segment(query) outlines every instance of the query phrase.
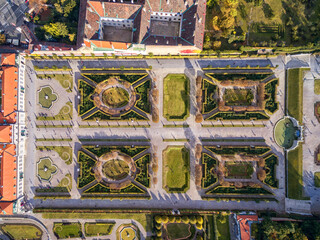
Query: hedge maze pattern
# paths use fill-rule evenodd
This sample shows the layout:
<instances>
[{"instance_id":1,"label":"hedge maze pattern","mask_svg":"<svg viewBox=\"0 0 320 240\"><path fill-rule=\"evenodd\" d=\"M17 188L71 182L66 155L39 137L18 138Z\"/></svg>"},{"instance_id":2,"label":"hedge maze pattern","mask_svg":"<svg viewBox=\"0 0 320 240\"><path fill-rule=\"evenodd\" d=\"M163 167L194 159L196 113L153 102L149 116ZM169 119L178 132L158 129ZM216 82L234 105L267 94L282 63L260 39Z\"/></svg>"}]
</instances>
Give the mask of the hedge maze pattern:
<instances>
[{"instance_id":1,"label":"hedge maze pattern","mask_svg":"<svg viewBox=\"0 0 320 240\"><path fill-rule=\"evenodd\" d=\"M276 97L278 81L275 77L272 69L264 68L251 69L245 68L226 68L224 69L204 68L205 75L208 79L203 78L202 85L202 101L203 105L202 110L203 118L206 120L267 120L278 108L278 102L276 101ZM242 101L248 104L241 104L241 103L229 105L225 102L226 94L229 90L230 93L230 88L246 90L251 93L248 96L248 101ZM255 97L253 102L251 91L253 91Z\"/></svg>"},{"instance_id":2,"label":"hedge maze pattern","mask_svg":"<svg viewBox=\"0 0 320 240\"><path fill-rule=\"evenodd\" d=\"M149 93L151 90L151 81L146 72L146 70L116 70L94 71L87 71L83 70L82 74L82 79L78 79L78 87L80 95L80 102L78 108L78 113L82 120L94 121L101 120L133 120L137 121L142 120L149 120L149 115L151 112L151 106L149 97ZM113 114L107 113L99 109L94 103L93 98L96 88L98 84L108 80L113 77L116 77L128 84L133 86L137 98L134 105L128 109L124 109L117 113Z\"/></svg>"},{"instance_id":3,"label":"hedge maze pattern","mask_svg":"<svg viewBox=\"0 0 320 240\"><path fill-rule=\"evenodd\" d=\"M274 197L272 190L278 188L278 181L276 175L276 169L278 162L277 156L272 153L270 147L266 146L226 146L204 146L202 157L202 187L205 191L205 195L201 196L205 199L218 198L246 198L250 199L257 198L270 198ZM250 164L251 163L256 165L256 170L248 176L242 178L226 176L228 166L224 163L230 162ZM252 179L252 181L247 181L248 179ZM241 179L247 179L244 181Z\"/></svg>"},{"instance_id":4,"label":"hedge maze pattern","mask_svg":"<svg viewBox=\"0 0 320 240\"><path fill-rule=\"evenodd\" d=\"M78 153L78 161L80 168L80 172L77 183L83 198L148 198L150 197L146 189L150 187L150 178L148 170L151 159L150 155L148 152L149 146L137 146L132 148L131 146L99 146L83 145L81 149ZM113 185L105 182L105 181L98 178L94 171L96 165L99 158L105 154L116 151L134 160L134 169L136 169L136 174L126 181L126 184ZM118 180L114 180L115 184Z\"/></svg>"}]
</instances>

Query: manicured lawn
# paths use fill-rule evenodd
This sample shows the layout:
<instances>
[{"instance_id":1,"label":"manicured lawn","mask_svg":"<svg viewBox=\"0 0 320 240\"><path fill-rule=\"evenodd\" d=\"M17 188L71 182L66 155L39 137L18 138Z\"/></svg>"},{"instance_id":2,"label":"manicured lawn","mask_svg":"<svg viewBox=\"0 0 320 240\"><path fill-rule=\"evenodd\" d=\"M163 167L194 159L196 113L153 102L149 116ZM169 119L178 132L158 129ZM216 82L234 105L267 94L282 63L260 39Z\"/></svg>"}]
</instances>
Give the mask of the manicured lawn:
<instances>
[{"instance_id":1,"label":"manicured lawn","mask_svg":"<svg viewBox=\"0 0 320 240\"><path fill-rule=\"evenodd\" d=\"M81 237L82 235L81 228L81 224L79 223L54 223L54 225L53 230L56 236L60 239L69 238L69 237L72 238Z\"/></svg>"},{"instance_id":2,"label":"manicured lawn","mask_svg":"<svg viewBox=\"0 0 320 240\"><path fill-rule=\"evenodd\" d=\"M57 171L57 167L53 164L51 159L49 158L42 158L37 164L37 170L39 177L43 180L49 181L52 177Z\"/></svg>"},{"instance_id":3,"label":"manicured lawn","mask_svg":"<svg viewBox=\"0 0 320 240\"><path fill-rule=\"evenodd\" d=\"M315 171L314 176L315 187L320 187L320 172L316 172Z\"/></svg>"},{"instance_id":4,"label":"manicured lawn","mask_svg":"<svg viewBox=\"0 0 320 240\"><path fill-rule=\"evenodd\" d=\"M85 235L88 236L97 236L110 235L112 232L113 228L115 224L113 223L85 223Z\"/></svg>"},{"instance_id":5,"label":"manicured lawn","mask_svg":"<svg viewBox=\"0 0 320 240\"><path fill-rule=\"evenodd\" d=\"M37 150L51 150L57 152L62 160L64 160L67 165L70 165L72 162L72 147L66 146L39 146L38 145Z\"/></svg>"},{"instance_id":6,"label":"manicured lawn","mask_svg":"<svg viewBox=\"0 0 320 240\"><path fill-rule=\"evenodd\" d=\"M2 232L9 236L13 239L17 240L34 239L41 239L42 234L43 234L41 230L37 227L33 225L21 224L4 224L6 225L1 225L1 228Z\"/></svg>"},{"instance_id":7,"label":"manicured lawn","mask_svg":"<svg viewBox=\"0 0 320 240\"><path fill-rule=\"evenodd\" d=\"M318 95L320 95L320 79L315 79L314 84L314 93Z\"/></svg>"},{"instance_id":8,"label":"manicured lawn","mask_svg":"<svg viewBox=\"0 0 320 240\"><path fill-rule=\"evenodd\" d=\"M304 199L303 194L303 181L302 177L303 169L303 162L302 164L303 156L303 148L301 142L296 149L289 151L288 156L288 197L294 199Z\"/></svg>"},{"instance_id":9,"label":"manicured lawn","mask_svg":"<svg viewBox=\"0 0 320 240\"><path fill-rule=\"evenodd\" d=\"M190 178L189 173L190 169L189 164L189 151L183 146L170 146L165 150L163 152L163 188L168 192L186 192L189 188L189 182Z\"/></svg>"},{"instance_id":10,"label":"manicured lawn","mask_svg":"<svg viewBox=\"0 0 320 240\"><path fill-rule=\"evenodd\" d=\"M186 119L189 115L190 100L189 97L189 79L185 75L181 74L169 74L164 80L164 89L163 115L167 120L172 121L181 121Z\"/></svg>"},{"instance_id":11,"label":"manicured lawn","mask_svg":"<svg viewBox=\"0 0 320 240\"><path fill-rule=\"evenodd\" d=\"M274 130L275 139L279 146L283 147L287 149L291 147L292 147L293 143L295 139L295 133L296 129L293 124L293 122L288 118L287 118L280 120L276 125L276 126Z\"/></svg>"},{"instance_id":12,"label":"manicured lawn","mask_svg":"<svg viewBox=\"0 0 320 240\"><path fill-rule=\"evenodd\" d=\"M232 178L236 177L245 178L251 178L251 176L254 170L251 162L237 162L229 161L225 163L225 166L227 170L227 178Z\"/></svg>"},{"instance_id":13,"label":"manicured lawn","mask_svg":"<svg viewBox=\"0 0 320 240\"><path fill-rule=\"evenodd\" d=\"M38 74L37 77L41 79L54 79L58 81L61 85L62 87L66 89L67 92L72 92L73 84L73 77L69 74Z\"/></svg>"},{"instance_id":14,"label":"manicured lawn","mask_svg":"<svg viewBox=\"0 0 320 240\"><path fill-rule=\"evenodd\" d=\"M62 178L58 186L59 187L66 187L70 192L72 188L72 175L69 173L67 173L64 178Z\"/></svg>"},{"instance_id":15,"label":"manicured lawn","mask_svg":"<svg viewBox=\"0 0 320 240\"><path fill-rule=\"evenodd\" d=\"M218 237L219 240L228 240L232 239L230 238L229 221L229 217L227 216L222 216L221 218L223 219L219 220L216 218Z\"/></svg>"},{"instance_id":16,"label":"manicured lawn","mask_svg":"<svg viewBox=\"0 0 320 240\"><path fill-rule=\"evenodd\" d=\"M102 167L102 172L108 177L112 179L119 180L124 179L128 175L130 170L129 166L125 161L121 160L114 159L112 160L105 162Z\"/></svg>"},{"instance_id":17,"label":"manicured lawn","mask_svg":"<svg viewBox=\"0 0 320 240\"><path fill-rule=\"evenodd\" d=\"M37 120L71 120L72 118L73 110L73 106L72 102L67 102L65 106L62 107L57 115L53 116L37 116Z\"/></svg>"},{"instance_id":18,"label":"manicured lawn","mask_svg":"<svg viewBox=\"0 0 320 240\"><path fill-rule=\"evenodd\" d=\"M189 224L181 223L170 223L169 225L168 223L166 227L169 238L170 239L184 239L190 236L191 234L190 227L191 227L195 228Z\"/></svg>"},{"instance_id":19,"label":"manicured lawn","mask_svg":"<svg viewBox=\"0 0 320 240\"><path fill-rule=\"evenodd\" d=\"M249 89L225 89L225 94L224 92L223 98L227 106L247 106L251 105L252 101L254 97L252 91Z\"/></svg>"},{"instance_id":20,"label":"manicured lawn","mask_svg":"<svg viewBox=\"0 0 320 240\"><path fill-rule=\"evenodd\" d=\"M79 212L47 212L42 214L43 219L44 218L51 219L133 219L137 221L143 226L146 231L151 231L151 227L152 219L151 215L148 215L144 213L140 213L120 212L122 211L114 212L92 212L94 211L86 212L80 212L80 209Z\"/></svg>"},{"instance_id":21,"label":"manicured lawn","mask_svg":"<svg viewBox=\"0 0 320 240\"><path fill-rule=\"evenodd\" d=\"M41 88L41 90L39 92L39 101L40 105L44 108L50 108L55 101L57 100L57 96L50 87L43 87L45 88Z\"/></svg>"},{"instance_id":22,"label":"manicured lawn","mask_svg":"<svg viewBox=\"0 0 320 240\"><path fill-rule=\"evenodd\" d=\"M308 70L310 69L304 68L301 68L297 69L289 69L287 72L287 108L289 115L293 117L297 120L298 120L300 124L302 124L303 108L303 81L304 71Z\"/></svg>"},{"instance_id":23,"label":"manicured lawn","mask_svg":"<svg viewBox=\"0 0 320 240\"><path fill-rule=\"evenodd\" d=\"M129 93L124 89L120 87L116 87L114 88L110 88L103 92L102 96L102 100L105 105L115 108L119 108L125 106L129 101Z\"/></svg>"}]
</instances>

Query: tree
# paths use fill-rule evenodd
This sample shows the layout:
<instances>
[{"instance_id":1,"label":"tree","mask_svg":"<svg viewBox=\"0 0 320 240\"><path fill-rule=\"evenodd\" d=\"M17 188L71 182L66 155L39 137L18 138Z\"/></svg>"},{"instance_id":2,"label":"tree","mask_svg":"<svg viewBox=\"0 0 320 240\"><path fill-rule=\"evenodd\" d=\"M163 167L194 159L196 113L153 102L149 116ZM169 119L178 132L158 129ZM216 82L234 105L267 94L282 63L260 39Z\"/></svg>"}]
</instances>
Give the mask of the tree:
<instances>
[{"instance_id":1,"label":"tree","mask_svg":"<svg viewBox=\"0 0 320 240\"><path fill-rule=\"evenodd\" d=\"M55 38L60 37L64 37L68 35L68 29L65 23L57 22L55 23L51 23L44 25L44 29L47 33L51 35Z\"/></svg>"},{"instance_id":2,"label":"tree","mask_svg":"<svg viewBox=\"0 0 320 240\"><path fill-rule=\"evenodd\" d=\"M0 34L0 45L5 43L6 42L6 38L5 34Z\"/></svg>"},{"instance_id":3,"label":"tree","mask_svg":"<svg viewBox=\"0 0 320 240\"><path fill-rule=\"evenodd\" d=\"M68 17L70 13L74 8L76 5L76 1L74 0L58 0L54 5L55 9L58 13L63 14L64 17Z\"/></svg>"}]
</instances>

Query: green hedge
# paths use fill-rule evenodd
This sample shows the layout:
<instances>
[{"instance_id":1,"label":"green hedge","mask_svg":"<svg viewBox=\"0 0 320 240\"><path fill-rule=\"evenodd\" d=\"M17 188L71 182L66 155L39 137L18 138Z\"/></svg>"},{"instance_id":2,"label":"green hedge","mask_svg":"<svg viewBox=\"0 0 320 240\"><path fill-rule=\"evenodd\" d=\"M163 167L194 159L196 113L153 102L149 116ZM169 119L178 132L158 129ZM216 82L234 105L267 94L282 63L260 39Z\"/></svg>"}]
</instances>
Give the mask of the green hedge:
<instances>
[{"instance_id":1,"label":"green hedge","mask_svg":"<svg viewBox=\"0 0 320 240\"><path fill-rule=\"evenodd\" d=\"M218 161L207 154L203 153L202 156L202 162L203 166L202 170L203 174L202 181L202 186L203 188L207 188L209 187L217 182L217 177L212 171L214 167L215 169L217 162Z\"/></svg>"},{"instance_id":2,"label":"green hedge","mask_svg":"<svg viewBox=\"0 0 320 240\"><path fill-rule=\"evenodd\" d=\"M149 74L143 73L145 74L125 73L127 74L118 73L114 73L110 74L106 73L96 74L83 73L82 75L97 83L103 82L111 77L118 77L122 80L124 80L128 82L133 83L147 76Z\"/></svg>"},{"instance_id":3,"label":"green hedge","mask_svg":"<svg viewBox=\"0 0 320 240\"><path fill-rule=\"evenodd\" d=\"M278 83L278 81L277 79L270 82L265 85L265 94L267 95L265 105L265 109L269 111L270 113L274 113L278 108L278 103L276 100L276 91Z\"/></svg>"},{"instance_id":4,"label":"green hedge","mask_svg":"<svg viewBox=\"0 0 320 240\"><path fill-rule=\"evenodd\" d=\"M114 117L103 112L99 110L100 111L97 111L93 114L89 116L82 120L90 120L94 121L99 120L135 120L133 121L142 120L148 120L147 118L139 114L132 110L118 117Z\"/></svg>"},{"instance_id":5,"label":"green hedge","mask_svg":"<svg viewBox=\"0 0 320 240\"><path fill-rule=\"evenodd\" d=\"M246 80L257 81L261 81L267 78L268 77L273 75L273 73L267 72L263 73L263 72L259 73L208 73L205 75L219 81L223 81L232 80L230 81L239 80Z\"/></svg>"},{"instance_id":6,"label":"green hedge","mask_svg":"<svg viewBox=\"0 0 320 240\"><path fill-rule=\"evenodd\" d=\"M99 157L106 153L117 150L130 156L131 157L133 157L140 153L149 148L149 146L136 146L132 148L130 147L132 146L101 146L97 148L96 146L83 146L83 148L89 151Z\"/></svg>"},{"instance_id":7,"label":"green hedge","mask_svg":"<svg viewBox=\"0 0 320 240\"><path fill-rule=\"evenodd\" d=\"M218 186L206 192L206 194L245 194L257 194L268 195L273 194L268 191L262 188L256 188L247 186L242 188L230 187L226 187Z\"/></svg>"},{"instance_id":8,"label":"green hedge","mask_svg":"<svg viewBox=\"0 0 320 240\"><path fill-rule=\"evenodd\" d=\"M81 98L81 100L78 109L80 117L81 116L90 110L95 107L95 105L93 101L91 99L91 95L94 93L95 89L95 88L90 85L82 80L79 80L79 82L78 86Z\"/></svg>"},{"instance_id":9,"label":"green hedge","mask_svg":"<svg viewBox=\"0 0 320 240\"><path fill-rule=\"evenodd\" d=\"M135 88L135 89L137 93L140 97L140 99L136 102L135 106L142 110L143 111L150 114L151 112L151 105L149 99L149 93L151 86L151 82L149 78L148 80L143 83Z\"/></svg>"},{"instance_id":10,"label":"green hedge","mask_svg":"<svg viewBox=\"0 0 320 240\"><path fill-rule=\"evenodd\" d=\"M106 186L99 183L97 183L97 184L90 188L84 191L85 194L144 194L145 192L144 190L133 184L131 184L128 186L124 188L120 189L112 189Z\"/></svg>"},{"instance_id":11,"label":"green hedge","mask_svg":"<svg viewBox=\"0 0 320 240\"><path fill-rule=\"evenodd\" d=\"M206 146L205 148L212 152L216 154L223 155L245 154L252 155L262 155L270 151L271 150L270 147L262 146L257 146L253 148L252 148L249 146L222 146L219 148L215 146Z\"/></svg>"},{"instance_id":12,"label":"green hedge","mask_svg":"<svg viewBox=\"0 0 320 240\"><path fill-rule=\"evenodd\" d=\"M217 102L213 97L213 95L215 95L217 91L217 86L210 82L205 79L203 79L203 88L205 93L204 96L204 100L202 112L204 114L208 113L217 108Z\"/></svg>"},{"instance_id":13,"label":"green hedge","mask_svg":"<svg viewBox=\"0 0 320 240\"><path fill-rule=\"evenodd\" d=\"M92 166L93 168L96 163L97 162L86 154L81 151L79 151L78 154L78 160L80 167L80 174L78 178L78 188L82 188L89 184L95 180L95 177L92 171Z\"/></svg>"},{"instance_id":14,"label":"green hedge","mask_svg":"<svg viewBox=\"0 0 320 240\"><path fill-rule=\"evenodd\" d=\"M140 172L136 176L135 181L139 182L139 183L148 188L150 187L150 180L149 173L148 169L150 161L150 154L147 154L140 158L135 161L136 165Z\"/></svg>"},{"instance_id":15,"label":"green hedge","mask_svg":"<svg viewBox=\"0 0 320 240\"><path fill-rule=\"evenodd\" d=\"M266 178L264 182L274 188L277 188L278 186L278 181L276 177L276 167L278 163L278 159L277 156L273 155L269 155L265 160L265 166L267 169L267 173Z\"/></svg>"},{"instance_id":16,"label":"green hedge","mask_svg":"<svg viewBox=\"0 0 320 240\"><path fill-rule=\"evenodd\" d=\"M67 187L54 187L50 188L36 188L35 191L37 193L51 193L60 192L64 192L68 193L69 191Z\"/></svg>"},{"instance_id":17,"label":"green hedge","mask_svg":"<svg viewBox=\"0 0 320 240\"><path fill-rule=\"evenodd\" d=\"M270 118L266 115L262 113L258 112L245 112L241 113L231 112L219 112L207 118L206 120L220 120L218 119L225 120L266 120Z\"/></svg>"}]
</instances>

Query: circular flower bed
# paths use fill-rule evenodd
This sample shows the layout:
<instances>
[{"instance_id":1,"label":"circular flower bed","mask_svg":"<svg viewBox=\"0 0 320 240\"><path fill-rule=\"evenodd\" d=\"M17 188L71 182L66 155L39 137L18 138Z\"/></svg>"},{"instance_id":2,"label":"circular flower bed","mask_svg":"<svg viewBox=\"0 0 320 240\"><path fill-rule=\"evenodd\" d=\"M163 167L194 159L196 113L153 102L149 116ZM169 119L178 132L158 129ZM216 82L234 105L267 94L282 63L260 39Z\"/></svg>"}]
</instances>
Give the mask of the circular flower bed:
<instances>
[{"instance_id":1,"label":"circular flower bed","mask_svg":"<svg viewBox=\"0 0 320 240\"><path fill-rule=\"evenodd\" d=\"M121 180L127 177L129 173L130 169L128 164L125 161L117 159L113 159L104 163L102 167L102 171L105 176L114 180Z\"/></svg>"},{"instance_id":2,"label":"circular flower bed","mask_svg":"<svg viewBox=\"0 0 320 240\"><path fill-rule=\"evenodd\" d=\"M119 108L124 106L128 104L129 100L129 94L124 88L120 87L111 87L113 88L109 88L102 93L102 100L104 104L110 107L115 108Z\"/></svg>"}]
</instances>

